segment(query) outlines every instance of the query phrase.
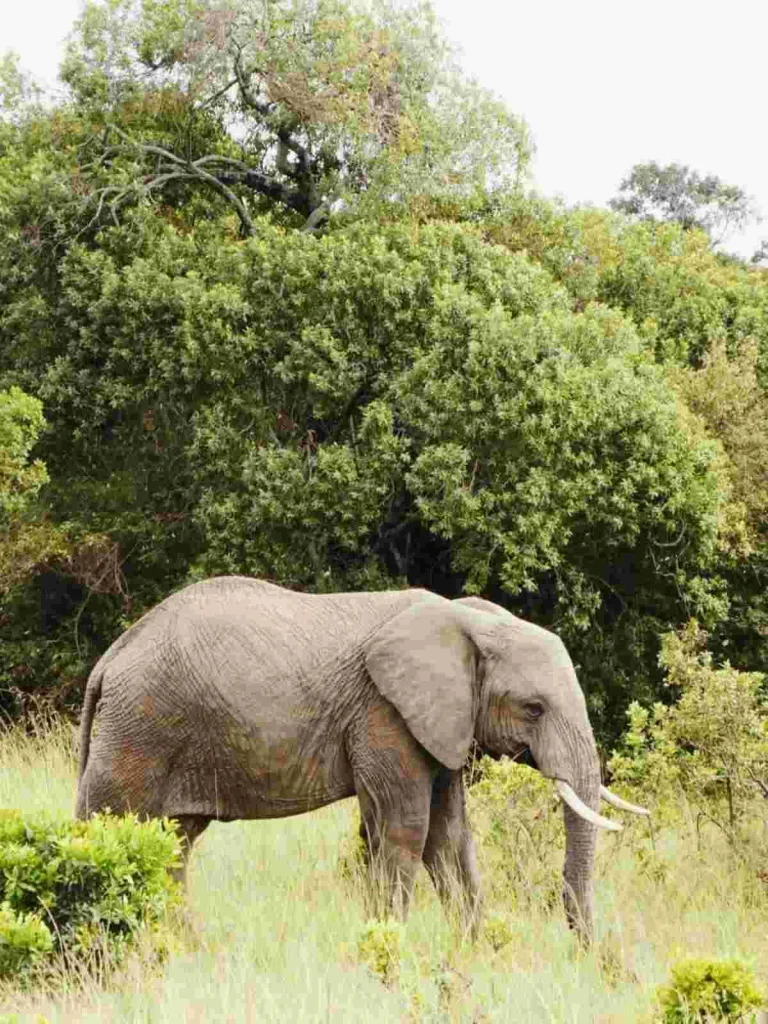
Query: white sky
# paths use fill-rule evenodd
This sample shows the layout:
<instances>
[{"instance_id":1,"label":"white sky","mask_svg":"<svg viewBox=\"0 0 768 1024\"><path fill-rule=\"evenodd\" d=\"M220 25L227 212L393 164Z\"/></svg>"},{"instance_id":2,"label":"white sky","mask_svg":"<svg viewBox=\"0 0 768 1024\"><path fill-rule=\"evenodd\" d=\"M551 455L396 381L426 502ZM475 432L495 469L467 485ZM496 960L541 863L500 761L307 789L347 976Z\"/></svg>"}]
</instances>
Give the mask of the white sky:
<instances>
[{"instance_id":1,"label":"white sky","mask_svg":"<svg viewBox=\"0 0 768 1024\"><path fill-rule=\"evenodd\" d=\"M767 220L728 240L725 247L749 259L761 238L768 237L768 120L765 103L768 50L768 4L763 0L743 0L706 4L698 0L646 0L642 5L623 0L531 0L523 5L504 0L434 0L449 36L463 48L465 68L506 100L530 124L537 146L533 177L544 195L560 194L569 202L606 203L633 164L650 161L684 163L703 174L712 173L754 195ZM80 8L80 0L0 0L0 50L16 49L26 68L48 81L54 78L63 40Z\"/></svg>"}]
</instances>

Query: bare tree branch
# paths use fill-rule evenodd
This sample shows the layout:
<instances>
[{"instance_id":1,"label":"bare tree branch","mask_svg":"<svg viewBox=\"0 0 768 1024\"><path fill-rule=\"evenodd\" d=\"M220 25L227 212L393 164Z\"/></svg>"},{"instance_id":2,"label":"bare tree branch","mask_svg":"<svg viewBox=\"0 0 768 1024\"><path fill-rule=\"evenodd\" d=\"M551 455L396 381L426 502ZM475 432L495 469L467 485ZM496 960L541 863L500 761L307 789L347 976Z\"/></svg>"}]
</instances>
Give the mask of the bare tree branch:
<instances>
[{"instance_id":1,"label":"bare tree branch","mask_svg":"<svg viewBox=\"0 0 768 1024\"><path fill-rule=\"evenodd\" d=\"M261 101L257 98L252 91L248 80L252 74L258 74L258 69L252 69L248 72L244 71L242 64L242 50L238 48L238 52L234 62L234 67L237 83L240 89L241 95L244 102L261 116L265 118L269 116L275 109L275 104Z\"/></svg>"},{"instance_id":2,"label":"bare tree branch","mask_svg":"<svg viewBox=\"0 0 768 1024\"><path fill-rule=\"evenodd\" d=\"M279 171L288 177L300 183L305 191L312 190L311 160L307 149L295 138L287 127L283 126L276 129L278 140L276 163ZM259 100L253 92L249 80L253 74L259 74L257 67L246 71L242 64L242 52L239 48L234 63L235 74L243 101L263 118L267 118L276 110L276 104ZM288 160L287 150L291 152L297 157L297 165L292 165Z\"/></svg>"},{"instance_id":3,"label":"bare tree branch","mask_svg":"<svg viewBox=\"0 0 768 1024\"><path fill-rule=\"evenodd\" d=\"M242 186L278 202L308 218L303 230L314 231L328 216L328 208L316 197L311 176L308 170L306 153L300 145L292 140L285 146L299 155L299 167L294 167L278 162L278 169L295 180L301 179L301 185L292 188L237 159L222 155L210 154L194 160L186 159L157 144L140 142L133 139L116 124L108 127L122 142L108 146L108 138L104 139L105 146L98 162L103 164L116 156L129 152L157 158L154 171L141 182L121 189L114 187L96 192L99 202L95 218L100 216L106 197L114 193L110 208L114 220L118 207L138 192L148 194L174 180L197 181L215 189L236 210L245 235L253 235L255 227L243 200L233 191L233 187Z\"/></svg>"},{"instance_id":4,"label":"bare tree branch","mask_svg":"<svg viewBox=\"0 0 768 1024\"><path fill-rule=\"evenodd\" d=\"M320 203L322 204L314 209L307 219L301 230L304 232L311 233L317 230L327 219L330 213L329 206L325 203Z\"/></svg>"},{"instance_id":5,"label":"bare tree branch","mask_svg":"<svg viewBox=\"0 0 768 1024\"><path fill-rule=\"evenodd\" d=\"M238 78L236 77L230 81L223 87L211 96L199 104L198 109L202 110L213 104L230 90L232 86L238 84Z\"/></svg>"}]
</instances>

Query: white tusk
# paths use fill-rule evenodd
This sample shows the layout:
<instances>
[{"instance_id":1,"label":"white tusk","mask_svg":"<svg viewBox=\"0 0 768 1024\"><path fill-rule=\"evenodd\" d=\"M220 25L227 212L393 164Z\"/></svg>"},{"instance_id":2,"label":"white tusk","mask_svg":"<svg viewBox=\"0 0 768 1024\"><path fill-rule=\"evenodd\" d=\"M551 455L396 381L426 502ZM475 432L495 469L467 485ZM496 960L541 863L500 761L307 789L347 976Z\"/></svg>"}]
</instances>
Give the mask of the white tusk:
<instances>
[{"instance_id":1,"label":"white tusk","mask_svg":"<svg viewBox=\"0 0 768 1024\"><path fill-rule=\"evenodd\" d=\"M650 816L650 812L644 808L630 803L617 796L604 786L600 787L600 794L603 800L617 809L644 816Z\"/></svg>"},{"instance_id":2,"label":"white tusk","mask_svg":"<svg viewBox=\"0 0 768 1024\"><path fill-rule=\"evenodd\" d=\"M598 828L614 831L622 831L622 825L602 817L586 805L576 794L570 785L556 778L555 785L561 799L577 814Z\"/></svg>"}]
</instances>

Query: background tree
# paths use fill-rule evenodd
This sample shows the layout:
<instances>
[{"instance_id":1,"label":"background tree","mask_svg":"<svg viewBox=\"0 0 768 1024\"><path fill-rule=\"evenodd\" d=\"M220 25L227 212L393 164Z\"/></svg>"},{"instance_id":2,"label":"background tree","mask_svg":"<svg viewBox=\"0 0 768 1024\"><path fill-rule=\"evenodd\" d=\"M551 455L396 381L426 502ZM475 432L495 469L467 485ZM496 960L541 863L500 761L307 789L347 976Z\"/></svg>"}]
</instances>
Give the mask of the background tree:
<instances>
[{"instance_id":1,"label":"background tree","mask_svg":"<svg viewBox=\"0 0 768 1024\"><path fill-rule=\"evenodd\" d=\"M13 585L27 580L39 564L47 558L66 555L68 548L64 536L42 515L36 500L42 487L48 480L46 468L40 459L30 460L29 455L45 424L40 401L25 394L16 386L0 392L0 594L8 591Z\"/></svg>"},{"instance_id":2,"label":"background tree","mask_svg":"<svg viewBox=\"0 0 768 1024\"><path fill-rule=\"evenodd\" d=\"M667 673L667 686L674 691L675 701L671 706L657 702L651 710L634 701L628 710L629 728L620 748L611 759L611 770L616 781L628 783L650 803L658 820L680 820L679 795L681 790L698 813L725 830L731 841L742 840L745 853L752 844L755 823L761 831L764 824L764 801L768 796L768 713L763 674L737 671L727 663L717 668L706 648L707 635L693 619L684 628L663 638L660 660Z\"/></svg>"},{"instance_id":3,"label":"background tree","mask_svg":"<svg viewBox=\"0 0 768 1024\"><path fill-rule=\"evenodd\" d=\"M6 51L0 58L0 119L7 122L11 122L17 119L23 112L33 108L42 95L42 91L30 75L20 67L18 55L12 51Z\"/></svg>"},{"instance_id":4,"label":"background tree","mask_svg":"<svg viewBox=\"0 0 768 1024\"><path fill-rule=\"evenodd\" d=\"M237 0L166 0L162 3L118 0L105 4L90 0L77 24L61 71L79 106L88 109L103 127L87 146L91 202L98 216L152 192L178 202L194 188L221 197L237 214L243 234L253 234L253 213L275 206L302 218L307 229L320 223L334 204L355 205L433 192L461 192L522 178L531 149L525 124L488 93L462 75L428 5L419 3L396 7L382 0L363 7L344 0Z\"/></svg>"},{"instance_id":5,"label":"background tree","mask_svg":"<svg viewBox=\"0 0 768 1024\"><path fill-rule=\"evenodd\" d=\"M739 187L725 183L715 175L701 175L687 166L674 163L662 167L656 161L635 165L619 187L619 195L608 202L613 210L643 219L673 221L678 223L686 230L701 229L718 245L731 230L742 228L757 216L754 201Z\"/></svg>"}]
</instances>

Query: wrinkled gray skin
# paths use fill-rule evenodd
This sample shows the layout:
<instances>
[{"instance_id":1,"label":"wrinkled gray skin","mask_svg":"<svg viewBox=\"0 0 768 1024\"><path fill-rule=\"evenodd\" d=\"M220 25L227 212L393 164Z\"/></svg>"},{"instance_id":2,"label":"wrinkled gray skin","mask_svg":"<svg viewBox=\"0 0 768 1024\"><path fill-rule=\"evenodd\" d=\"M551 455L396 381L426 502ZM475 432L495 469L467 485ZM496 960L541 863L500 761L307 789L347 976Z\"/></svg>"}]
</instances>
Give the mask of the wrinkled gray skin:
<instances>
[{"instance_id":1,"label":"wrinkled gray skin","mask_svg":"<svg viewBox=\"0 0 768 1024\"><path fill-rule=\"evenodd\" d=\"M119 638L97 664L88 683L81 727L81 762L76 814L80 818L104 808L178 819L187 854L210 820L272 818L298 814L356 794L369 852L390 883L394 909L405 915L418 866L423 861L444 901L459 891L466 920L476 927L481 903L475 852L466 817L462 770L474 739L487 752L515 756L529 750L543 775L567 782L589 808L598 809L600 780L598 759L584 699L569 656L558 637L478 598L449 601L423 590L323 595L298 594L249 577L221 577L191 586L169 597ZM595 827L565 807L564 902L569 923L588 941L592 931Z\"/></svg>"}]
</instances>

